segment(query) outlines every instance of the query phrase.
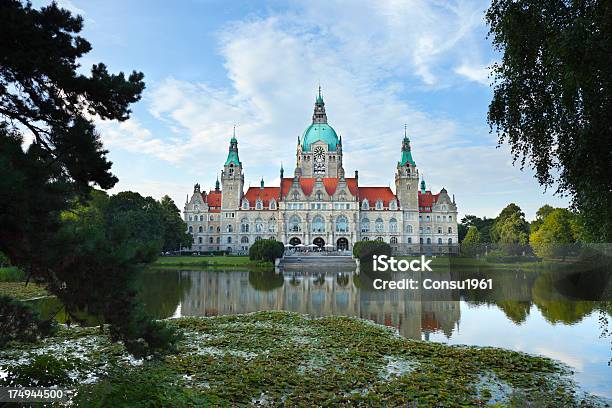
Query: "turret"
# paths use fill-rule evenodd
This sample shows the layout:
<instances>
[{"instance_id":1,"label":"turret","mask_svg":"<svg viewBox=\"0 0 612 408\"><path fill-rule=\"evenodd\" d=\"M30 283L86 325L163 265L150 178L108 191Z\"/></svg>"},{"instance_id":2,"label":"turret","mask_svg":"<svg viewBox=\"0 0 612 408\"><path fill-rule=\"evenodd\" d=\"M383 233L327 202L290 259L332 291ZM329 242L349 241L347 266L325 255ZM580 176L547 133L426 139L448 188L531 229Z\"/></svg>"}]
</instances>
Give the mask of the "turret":
<instances>
[{"instance_id":1,"label":"turret","mask_svg":"<svg viewBox=\"0 0 612 408\"><path fill-rule=\"evenodd\" d=\"M313 124L322 123L327 123L327 118L325 110L325 104L322 97L321 92L321 86L319 86L318 95L315 102L315 106L313 115L312 120L313 118Z\"/></svg>"},{"instance_id":2,"label":"turret","mask_svg":"<svg viewBox=\"0 0 612 408\"><path fill-rule=\"evenodd\" d=\"M221 174L222 196L222 209L239 209L243 194L244 176L241 162L239 158L238 147L238 142L235 133L235 126L234 128L233 136L230 140L228 155Z\"/></svg>"},{"instance_id":3,"label":"turret","mask_svg":"<svg viewBox=\"0 0 612 408\"><path fill-rule=\"evenodd\" d=\"M396 195L400 202L400 207L404 210L418 210L418 170L412 155L411 150L410 141L407 135L407 128L405 124L404 129L404 137L401 144L400 159L397 163L396 173L395 177Z\"/></svg>"}]
</instances>

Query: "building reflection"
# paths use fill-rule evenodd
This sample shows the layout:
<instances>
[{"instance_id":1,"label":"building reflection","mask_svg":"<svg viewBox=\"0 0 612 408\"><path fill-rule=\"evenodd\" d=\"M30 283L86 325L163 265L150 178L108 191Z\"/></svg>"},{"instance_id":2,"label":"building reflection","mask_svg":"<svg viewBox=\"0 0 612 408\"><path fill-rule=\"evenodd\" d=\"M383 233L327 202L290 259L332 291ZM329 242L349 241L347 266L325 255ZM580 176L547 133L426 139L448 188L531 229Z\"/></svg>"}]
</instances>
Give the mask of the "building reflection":
<instances>
[{"instance_id":1,"label":"building reflection","mask_svg":"<svg viewBox=\"0 0 612 408\"><path fill-rule=\"evenodd\" d=\"M290 272L280 276L273 273L250 272L182 271L181 278L189 278L192 286L184 293L180 307L182 316L210 316L247 313L265 310L286 310L318 317L332 315L358 317L371 320L377 323L396 328L403 337L414 339L427 339L432 332L442 332L449 338L458 326L460 317L459 300L449 300L451 297L444 293L424 294L419 290L367 290L364 275L358 275L351 272Z\"/></svg>"}]
</instances>

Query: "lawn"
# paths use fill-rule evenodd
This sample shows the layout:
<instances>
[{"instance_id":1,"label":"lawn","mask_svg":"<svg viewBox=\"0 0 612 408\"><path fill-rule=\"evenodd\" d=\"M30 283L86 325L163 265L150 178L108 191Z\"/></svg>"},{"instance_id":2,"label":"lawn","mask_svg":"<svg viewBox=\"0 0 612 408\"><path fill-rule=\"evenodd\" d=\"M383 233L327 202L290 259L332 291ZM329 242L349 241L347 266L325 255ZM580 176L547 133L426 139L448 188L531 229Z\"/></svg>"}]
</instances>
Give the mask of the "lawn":
<instances>
[{"instance_id":1,"label":"lawn","mask_svg":"<svg viewBox=\"0 0 612 408\"><path fill-rule=\"evenodd\" d=\"M169 256L165 257L160 257L150 266L157 267L269 267L273 264L266 262L261 262L251 261L248 256Z\"/></svg>"},{"instance_id":2,"label":"lawn","mask_svg":"<svg viewBox=\"0 0 612 408\"><path fill-rule=\"evenodd\" d=\"M33 345L13 344L12 348L0 350L0 363L9 374L7 381L35 364L51 364L64 386L79 388L76 406L96 407L143 406L315 406L334 407L338 406L477 407L523 407L536 400L546 406L592 406L596 399L578 392L569 377L569 370L556 361L503 349L456 346L404 339L391 329L360 319L340 317L313 318L289 312L258 312L253 314L207 318L179 318L167 322L185 332L176 353L147 360L135 360L127 355L120 344L112 343L95 328L64 328L54 337Z\"/></svg>"}]
</instances>

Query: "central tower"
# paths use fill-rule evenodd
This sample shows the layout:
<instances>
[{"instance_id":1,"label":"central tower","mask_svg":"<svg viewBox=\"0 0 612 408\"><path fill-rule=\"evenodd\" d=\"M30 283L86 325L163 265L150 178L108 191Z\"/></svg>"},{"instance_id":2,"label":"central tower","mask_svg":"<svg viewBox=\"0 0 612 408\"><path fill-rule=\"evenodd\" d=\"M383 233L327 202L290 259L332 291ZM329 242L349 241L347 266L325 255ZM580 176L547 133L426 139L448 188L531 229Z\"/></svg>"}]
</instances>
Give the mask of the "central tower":
<instances>
[{"instance_id":1,"label":"central tower","mask_svg":"<svg viewBox=\"0 0 612 408\"><path fill-rule=\"evenodd\" d=\"M321 87L315 100L314 112L312 118L312 123L298 139L296 155L296 166L295 175L298 177L319 178L339 178L344 177L344 171L342 165L342 142L334 130L327 122L327 117L325 109L325 105L321 93Z\"/></svg>"}]
</instances>

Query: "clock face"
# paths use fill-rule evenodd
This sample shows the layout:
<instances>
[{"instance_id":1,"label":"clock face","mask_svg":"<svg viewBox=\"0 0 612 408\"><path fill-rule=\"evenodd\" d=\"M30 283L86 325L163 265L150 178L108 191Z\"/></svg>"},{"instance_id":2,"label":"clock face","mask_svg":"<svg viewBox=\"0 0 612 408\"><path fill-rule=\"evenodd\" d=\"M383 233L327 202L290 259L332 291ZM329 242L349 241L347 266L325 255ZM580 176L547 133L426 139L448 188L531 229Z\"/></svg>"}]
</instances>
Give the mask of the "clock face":
<instances>
[{"instance_id":1,"label":"clock face","mask_svg":"<svg viewBox=\"0 0 612 408\"><path fill-rule=\"evenodd\" d=\"M325 151L322 146L317 146L314 150L314 172L317 173L325 173Z\"/></svg>"}]
</instances>

